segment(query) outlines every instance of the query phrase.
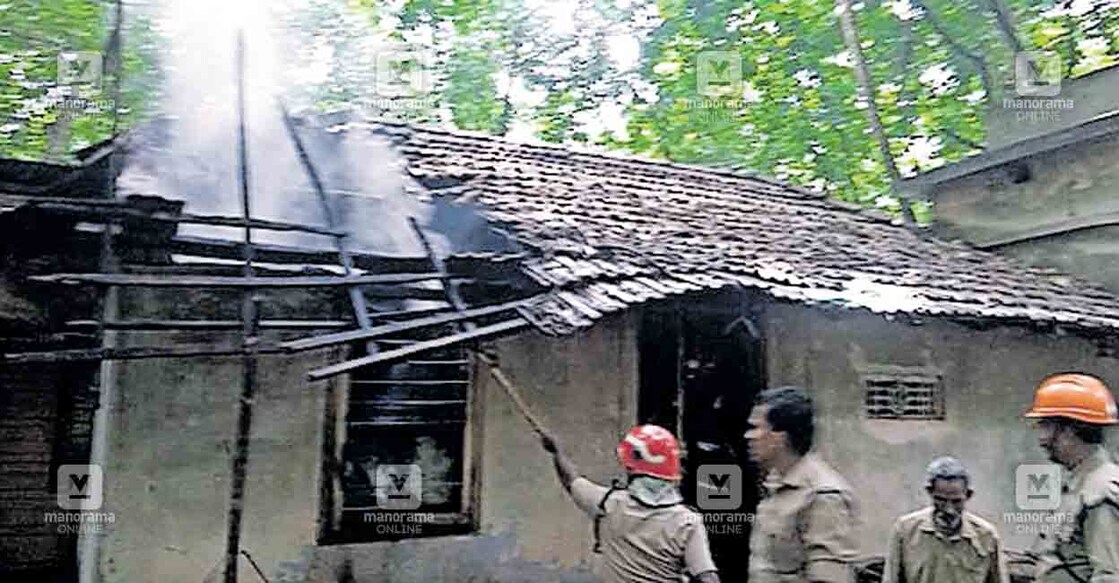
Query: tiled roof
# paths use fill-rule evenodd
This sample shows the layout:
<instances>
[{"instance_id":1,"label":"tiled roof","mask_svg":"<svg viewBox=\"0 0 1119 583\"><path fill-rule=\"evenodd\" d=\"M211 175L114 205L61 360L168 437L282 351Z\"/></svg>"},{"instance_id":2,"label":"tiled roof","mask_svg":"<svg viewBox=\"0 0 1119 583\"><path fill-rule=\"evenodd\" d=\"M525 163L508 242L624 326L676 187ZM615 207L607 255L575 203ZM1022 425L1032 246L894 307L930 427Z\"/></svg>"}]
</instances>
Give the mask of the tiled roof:
<instances>
[{"instance_id":1,"label":"tiled roof","mask_svg":"<svg viewBox=\"0 0 1119 583\"><path fill-rule=\"evenodd\" d=\"M406 159L409 173L435 193L478 200L490 218L536 254L522 265L525 274L552 290L525 313L546 332L565 333L591 324L601 316L647 300L729 286L756 288L782 299L918 315L1024 321L1098 330L1119 328L1119 299L1090 283L905 228L881 214L826 200L817 194L776 181L706 168L548 146L512 143L486 136L377 123L369 128L392 137Z\"/></svg>"}]
</instances>

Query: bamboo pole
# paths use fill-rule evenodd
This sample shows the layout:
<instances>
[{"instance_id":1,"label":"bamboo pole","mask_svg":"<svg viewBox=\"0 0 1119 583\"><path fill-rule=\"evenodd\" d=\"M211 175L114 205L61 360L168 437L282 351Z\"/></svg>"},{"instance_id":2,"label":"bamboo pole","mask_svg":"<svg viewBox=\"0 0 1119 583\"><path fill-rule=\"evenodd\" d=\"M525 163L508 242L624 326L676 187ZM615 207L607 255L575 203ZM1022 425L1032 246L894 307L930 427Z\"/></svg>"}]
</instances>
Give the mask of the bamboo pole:
<instances>
[{"instance_id":1,"label":"bamboo pole","mask_svg":"<svg viewBox=\"0 0 1119 583\"><path fill-rule=\"evenodd\" d=\"M232 464L231 492L228 518L224 583L236 583L241 530L244 506L246 476L250 444L251 427L257 370L257 357L254 352L258 324L257 299L253 288L245 288L242 295L242 341L244 350L241 393L238 408L235 449ZM244 34L242 29L237 35L236 58L238 125L239 180L245 239L244 249L244 277L248 280L253 279L252 263L253 257L251 230L251 214L249 182L249 166L245 109L245 57Z\"/></svg>"},{"instance_id":2,"label":"bamboo pole","mask_svg":"<svg viewBox=\"0 0 1119 583\"><path fill-rule=\"evenodd\" d=\"M510 398L519 412L537 434L542 435L549 434L544 424L533 412L517 388L499 366L496 360L491 356L480 351L476 353L481 361L487 365L491 374L498 384Z\"/></svg>"},{"instance_id":3,"label":"bamboo pole","mask_svg":"<svg viewBox=\"0 0 1119 583\"><path fill-rule=\"evenodd\" d=\"M110 71L112 78L111 95L113 107L110 150L108 154L105 199L97 199L100 203L116 204L116 142L119 129L123 42L123 0L115 0L113 31L108 44ZM91 436L90 463L104 468L107 462L112 413L115 407L117 363L110 361L100 361L98 369L97 381L98 393L98 406L93 414ZM100 571L102 534L94 532L84 532L78 536L78 583L96 583L101 580ZM100 237L100 270L109 273L115 272L119 267L114 247L112 223L106 225ZM102 295L99 318L102 323L116 318L119 314L119 293L116 287L108 286ZM102 329L100 350L114 350L118 343L118 333Z\"/></svg>"}]
</instances>

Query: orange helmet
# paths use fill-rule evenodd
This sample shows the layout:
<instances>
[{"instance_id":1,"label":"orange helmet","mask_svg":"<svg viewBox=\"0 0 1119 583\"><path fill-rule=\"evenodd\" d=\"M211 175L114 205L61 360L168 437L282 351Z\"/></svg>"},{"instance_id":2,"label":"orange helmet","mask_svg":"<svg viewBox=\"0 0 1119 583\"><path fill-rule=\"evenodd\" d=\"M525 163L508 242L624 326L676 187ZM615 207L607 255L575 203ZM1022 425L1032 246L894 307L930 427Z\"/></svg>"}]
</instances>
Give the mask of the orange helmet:
<instances>
[{"instance_id":1,"label":"orange helmet","mask_svg":"<svg viewBox=\"0 0 1119 583\"><path fill-rule=\"evenodd\" d=\"M1031 418L1054 417L1064 417L1091 424L1102 425L1110 425L1119 424L1119 414L1115 400L1106 385L1100 380L1092 376L1083 374L1058 374L1046 378L1037 389L1033 406L1025 416Z\"/></svg>"},{"instance_id":2,"label":"orange helmet","mask_svg":"<svg viewBox=\"0 0 1119 583\"><path fill-rule=\"evenodd\" d=\"M629 473L646 475L667 480L681 480L680 448L674 436L665 428L654 425L639 425L628 431L617 447L617 454L621 463Z\"/></svg>"}]
</instances>

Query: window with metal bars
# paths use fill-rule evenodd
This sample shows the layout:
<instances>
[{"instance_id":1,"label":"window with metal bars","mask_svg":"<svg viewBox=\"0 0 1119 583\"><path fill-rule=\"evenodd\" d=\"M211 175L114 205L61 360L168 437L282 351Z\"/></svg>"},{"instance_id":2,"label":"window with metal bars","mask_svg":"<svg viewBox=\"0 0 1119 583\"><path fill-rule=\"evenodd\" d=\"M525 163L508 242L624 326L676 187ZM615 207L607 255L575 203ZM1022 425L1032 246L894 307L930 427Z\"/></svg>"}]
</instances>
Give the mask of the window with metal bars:
<instances>
[{"instance_id":1,"label":"window with metal bars","mask_svg":"<svg viewBox=\"0 0 1119 583\"><path fill-rule=\"evenodd\" d=\"M891 367L883 367L862 372L862 379L865 395L865 410L868 418L877 419L920 420L945 420L945 410L942 378L939 373L923 368Z\"/></svg>"},{"instance_id":2,"label":"window with metal bars","mask_svg":"<svg viewBox=\"0 0 1119 583\"><path fill-rule=\"evenodd\" d=\"M340 470L341 494L340 520L332 536L339 542L371 541L465 533L473 530L472 505L469 483L472 465L467 458L466 436L470 397L470 362L464 347L454 347L426 352L410 360L384 366L376 365L355 371L350 377ZM407 338L378 341L386 351L424 338L416 333ZM395 495L412 496L412 503L390 503ZM402 488L418 468L418 483ZM385 468L395 468L386 475Z\"/></svg>"}]
</instances>

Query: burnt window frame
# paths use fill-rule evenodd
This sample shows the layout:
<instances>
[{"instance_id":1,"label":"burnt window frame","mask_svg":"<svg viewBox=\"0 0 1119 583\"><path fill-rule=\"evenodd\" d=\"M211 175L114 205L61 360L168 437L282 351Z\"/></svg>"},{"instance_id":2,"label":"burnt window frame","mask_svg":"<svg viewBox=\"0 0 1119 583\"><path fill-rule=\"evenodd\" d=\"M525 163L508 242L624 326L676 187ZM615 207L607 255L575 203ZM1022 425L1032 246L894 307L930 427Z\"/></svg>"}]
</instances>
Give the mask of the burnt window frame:
<instances>
[{"instance_id":1,"label":"burnt window frame","mask_svg":"<svg viewBox=\"0 0 1119 583\"><path fill-rule=\"evenodd\" d=\"M369 432L384 435L390 433L423 433L423 426L416 424L386 424L381 427L365 426L358 429L354 424L365 423L352 416L354 396L363 381L363 369L328 382L324 427L322 476L319 508L320 520L316 538L319 545L372 543L471 534L478 532L479 476L480 462L477 458L480 418L476 360L466 346L452 346L436 352L417 355L411 361L455 360L461 362L457 380L462 386L462 414L455 424L432 424L430 434L451 433L458 445L454 462L458 479L448 483L458 488L451 496L450 508L433 509L427 505L411 511L379 508L374 501L368 506L347 505L353 497L347 485L347 460L354 433ZM366 522L367 513L377 513L374 520ZM380 524L397 525L389 529L377 529ZM455 358L445 357L454 352Z\"/></svg>"}]
</instances>

